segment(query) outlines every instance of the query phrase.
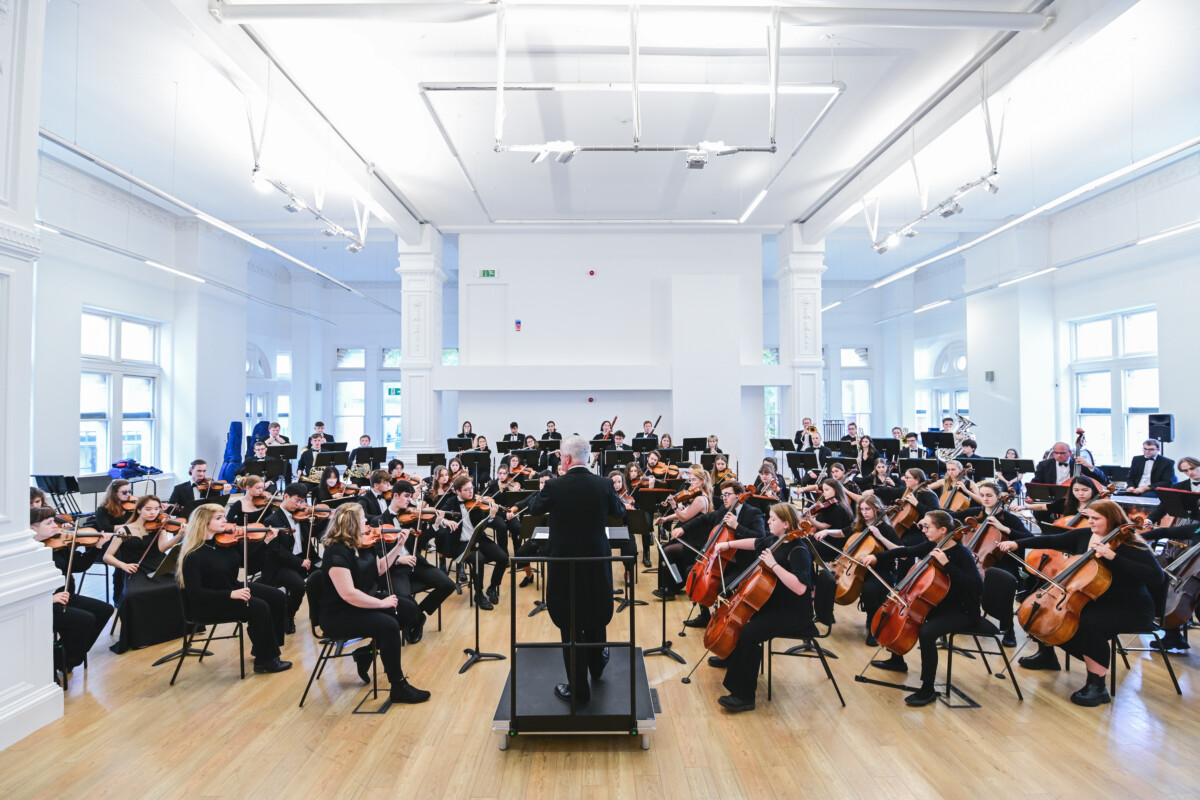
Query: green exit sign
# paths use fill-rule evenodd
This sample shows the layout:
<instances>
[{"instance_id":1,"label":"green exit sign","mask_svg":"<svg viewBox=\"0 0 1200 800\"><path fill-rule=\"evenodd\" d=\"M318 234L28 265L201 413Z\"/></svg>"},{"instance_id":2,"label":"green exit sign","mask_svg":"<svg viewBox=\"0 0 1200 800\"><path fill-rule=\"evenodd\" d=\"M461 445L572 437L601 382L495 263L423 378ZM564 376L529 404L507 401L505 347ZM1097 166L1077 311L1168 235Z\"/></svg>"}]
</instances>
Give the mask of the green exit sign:
<instances>
[{"instance_id":1,"label":"green exit sign","mask_svg":"<svg viewBox=\"0 0 1200 800\"><path fill-rule=\"evenodd\" d=\"M496 270L492 269L481 269L479 272L479 277L484 278L492 278L496 277Z\"/></svg>"},{"instance_id":2,"label":"green exit sign","mask_svg":"<svg viewBox=\"0 0 1200 800\"><path fill-rule=\"evenodd\" d=\"M388 396L401 396L401 388L395 387L396 388L390 387L386 390Z\"/></svg>"}]
</instances>

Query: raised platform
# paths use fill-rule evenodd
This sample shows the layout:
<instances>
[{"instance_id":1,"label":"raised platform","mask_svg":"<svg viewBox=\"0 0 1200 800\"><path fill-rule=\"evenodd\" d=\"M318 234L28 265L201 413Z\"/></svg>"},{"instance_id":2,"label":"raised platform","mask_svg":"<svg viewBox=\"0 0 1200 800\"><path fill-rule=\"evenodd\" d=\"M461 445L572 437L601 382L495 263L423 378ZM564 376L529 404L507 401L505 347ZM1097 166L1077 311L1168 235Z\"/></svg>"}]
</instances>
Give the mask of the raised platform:
<instances>
[{"instance_id":1,"label":"raised platform","mask_svg":"<svg viewBox=\"0 0 1200 800\"><path fill-rule=\"evenodd\" d=\"M657 693L649 686L641 647L633 650L634 688L635 692L634 719L630 718L630 657L628 648L613 647L602 679L591 682L592 694L590 703L571 714L569 705L554 694L554 686L566 679L560 650L549 648L517 649L514 668L517 676L516 715L511 712L512 670L506 681L493 718L493 730L502 734L500 749L506 749L509 737L519 734L584 734L641 735L642 749L649 749L649 732L655 729L655 714L659 709Z\"/></svg>"}]
</instances>

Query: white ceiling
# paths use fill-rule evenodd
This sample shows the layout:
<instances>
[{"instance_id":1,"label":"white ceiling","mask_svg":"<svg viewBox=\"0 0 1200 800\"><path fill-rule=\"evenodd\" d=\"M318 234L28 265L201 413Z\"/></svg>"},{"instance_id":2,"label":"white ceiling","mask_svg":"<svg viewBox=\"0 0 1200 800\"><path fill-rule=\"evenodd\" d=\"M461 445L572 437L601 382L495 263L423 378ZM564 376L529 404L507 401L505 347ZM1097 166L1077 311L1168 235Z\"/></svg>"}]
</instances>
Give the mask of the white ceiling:
<instances>
[{"instance_id":1,"label":"white ceiling","mask_svg":"<svg viewBox=\"0 0 1200 800\"><path fill-rule=\"evenodd\" d=\"M789 164L788 154L824 104L824 97L782 95L778 107L777 154L745 153L711 158L705 170L686 170L680 153L580 153L568 164L530 164L529 154L494 152L495 92L436 92L425 105L419 87L422 82L495 82L496 23L491 17L455 24L411 24L374 20L257 22L251 29L336 129L383 174L419 217L450 233L500 227L490 220L560 222L623 220L663 221L737 219L776 171L783 174L746 225L771 232L802 216L992 39L994 31L783 27L780 82L844 83L844 94ZM360 196L365 169L312 109L297 113L294 92L240 28L207 18L207 0L109 0L48 5L42 125L195 205L327 266L342 270L355 259L321 241L319 225L284 211L281 194L261 195L249 188L253 157L246 97L257 121L268 118L261 156L262 168L310 201L315 187L326 190L326 212L352 229L351 195ZM872 279L1084 182L1200 131L1200 57L1188 36L1200 29L1200 4L1186 0L1144 0L1102 31L1132 0L1057 0L1058 21L1048 31L1019 33L989 69L995 118L1007 107L998 196L977 192L964 199L962 216L921 225L922 234L881 258L873 253L856 201L878 196L882 230L911 220L921 209L908 157L914 152L931 202L989 169L981 117L960 99L930 116L820 213L841 229L830 245L830 262L839 279ZM768 72L764 15L726 16L716 23L701 14L666 16L642 10L640 81L766 84ZM506 81L629 82L627 18L513 10L508 19ZM632 102L628 93L507 93L504 143L538 143L561 138L595 146L632 143ZM731 145L766 144L767 97L646 93L641 96L642 143L677 145L720 139ZM912 1L872 0L870 6L1025 11L1033 0ZM381 273L394 254L394 239L371 237L372 266L354 272ZM978 98L977 76L959 91ZM463 169L437 127L440 121Z\"/></svg>"}]
</instances>

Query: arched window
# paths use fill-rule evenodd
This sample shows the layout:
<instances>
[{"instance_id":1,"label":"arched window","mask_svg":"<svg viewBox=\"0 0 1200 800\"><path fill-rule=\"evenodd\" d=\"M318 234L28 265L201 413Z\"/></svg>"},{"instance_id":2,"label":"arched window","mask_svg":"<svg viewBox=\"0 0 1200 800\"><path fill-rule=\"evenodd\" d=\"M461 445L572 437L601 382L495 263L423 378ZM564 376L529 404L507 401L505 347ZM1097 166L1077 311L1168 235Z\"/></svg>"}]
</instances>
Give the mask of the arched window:
<instances>
[{"instance_id":1,"label":"arched window","mask_svg":"<svg viewBox=\"0 0 1200 800\"><path fill-rule=\"evenodd\" d=\"M956 341L945 347L935 362L934 377L940 377L965 374L967 366L966 343L962 341Z\"/></svg>"},{"instance_id":2,"label":"arched window","mask_svg":"<svg viewBox=\"0 0 1200 800\"><path fill-rule=\"evenodd\" d=\"M246 376L250 378L271 379L271 368L268 360L262 350L255 345L247 343L246 356Z\"/></svg>"}]
</instances>

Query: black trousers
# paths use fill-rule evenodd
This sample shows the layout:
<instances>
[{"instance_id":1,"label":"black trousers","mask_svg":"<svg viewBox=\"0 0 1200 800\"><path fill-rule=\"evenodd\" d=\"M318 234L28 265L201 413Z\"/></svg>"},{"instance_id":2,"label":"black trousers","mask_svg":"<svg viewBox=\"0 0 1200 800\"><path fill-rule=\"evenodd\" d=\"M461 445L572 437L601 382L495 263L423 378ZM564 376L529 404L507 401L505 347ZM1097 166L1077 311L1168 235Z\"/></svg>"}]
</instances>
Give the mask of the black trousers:
<instances>
[{"instance_id":1,"label":"black trousers","mask_svg":"<svg viewBox=\"0 0 1200 800\"><path fill-rule=\"evenodd\" d=\"M795 606L779 604L764 607L743 626L736 645L727 660L727 671L722 685L736 698L747 701L753 701L756 694L757 682L763 654L762 644L772 638L779 636L800 637L817 634L812 622L812 607L810 602L805 604L806 608L798 611ZM785 586L776 591L790 591Z\"/></svg>"},{"instance_id":2,"label":"black trousers","mask_svg":"<svg viewBox=\"0 0 1200 800\"><path fill-rule=\"evenodd\" d=\"M56 653L55 667L68 672L83 662L86 655L104 630L115 609L112 605L96 599L72 593L66 605L54 604L53 617L53 631L59 635L62 648L61 655Z\"/></svg>"},{"instance_id":3,"label":"black trousers","mask_svg":"<svg viewBox=\"0 0 1200 800\"><path fill-rule=\"evenodd\" d=\"M919 635L919 647L921 658L921 679L923 687L932 687L935 681L939 658L937 643L940 638L967 628L972 622L961 609L954 609L937 606L930 613L921 627Z\"/></svg>"},{"instance_id":4,"label":"black trousers","mask_svg":"<svg viewBox=\"0 0 1200 800\"><path fill-rule=\"evenodd\" d=\"M864 579L860 597L866 616L866 622L867 630L870 631L873 619L875 614L885 601L887 597L887 589L881 581L869 572ZM894 575L885 575L888 579L893 579Z\"/></svg>"},{"instance_id":5,"label":"black trousers","mask_svg":"<svg viewBox=\"0 0 1200 800\"><path fill-rule=\"evenodd\" d=\"M589 681L589 672L592 679L598 680L604 671L605 663L603 655L603 647L590 644L606 641L606 626L577 630L575 654L575 670L573 676L571 668L571 648L563 648L564 665L570 689L578 702L589 702L591 695L591 689ZM567 643L571 641L571 632L569 628L560 628L561 641Z\"/></svg>"},{"instance_id":6,"label":"black trousers","mask_svg":"<svg viewBox=\"0 0 1200 800\"><path fill-rule=\"evenodd\" d=\"M1153 608L1151 603L1144 607L1140 604L1126 601L1107 601L1108 595L1103 595L1098 599L1085 605L1080 614L1079 626L1075 636L1061 645L1062 649L1077 658L1088 657L1105 667L1109 664L1110 652L1109 641L1115 635L1122 632L1150 629L1153 625Z\"/></svg>"},{"instance_id":7,"label":"black trousers","mask_svg":"<svg viewBox=\"0 0 1200 800\"><path fill-rule=\"evenodd\" d=\"M251 596L249 603L230 598L211 605L192 602L192 615L196 618L190 621L205 624L213 624L232 621L246 622L251 643L251 651L256 664L267 664L279 657L284 639L288 599L286 594L277 587L251 581L249 585Z\"/></svg>"},{"instance_id":8,"label":"black trousers","mask_svg":"<svg viewBox=\"0 0 1200 800\"><path fill-rule=\"evenodd\" d=\"M294 621L295 615L303 602L305 595L305 576L300 571L285 567L278 567L269 579L264 578L263 583L283 589L287 595L287 619Z\"/></svg>"},{"instance_id":9,"label":"black trousers","mask_svg":"<svg viewBox=\"0 0 1200 800\"><path fill-rule=\"evenodd\" d=\"M666 563L660 562L658 569L658 588L668 591L678 591L684 587L688 573L698 558L697 553L679 541L673 541L663 546L663 551L667 558L667 562L675 565L680 576L681 582L677 584L672 577Z\"/></svg>"},{"instance_id":10,"label":"black trousers","mask_svg":"<svg viewBox=\"0 0 1200 800\"><path fill-rule=\"evenodd\" d=\"M474 563L473 574L473 584L476 591L481 593L483 585L483 568L485 563L495 563L488 588L499 590L508 566L509 557L506 551L493 541L485 536L481 536L476 552L472 559ZM455 540L449 544L451 551L444 554L449 558L454 559L465 550L466 542Z\"/></svg>"},{"instance_id":11,"label":"black trousers","mask_svg":"<svg viewBox=\"0 0 1200 800\"><path fill-rule=\"evenodd\" d=\"M429 591L418 605L419 610L427 615L432 615L446 598L454 591L455 583L445 572L419 558L412 568L401 565L392 567L392 585L398 597L413 598L418 592Z\"/></svg>"},{"instance_id":12,"label":"black trousers","mask_svg":"<svg viewBox=\"0 0 1200 800\"><path fill-rule=\"evenodd\" d=\"M355 609L332 613L322 612L320 620L321 630L326 636L339 639L362 638L374 639L386 676L394 687L404 678L401 668L401 625L396 616L383 610L353 608Z\"/></svg>"}]
</instances>

